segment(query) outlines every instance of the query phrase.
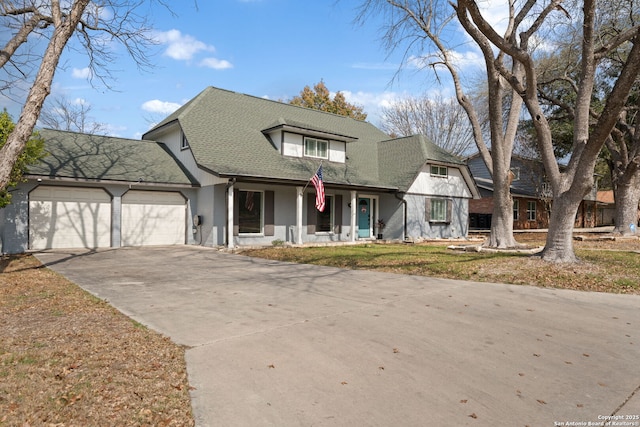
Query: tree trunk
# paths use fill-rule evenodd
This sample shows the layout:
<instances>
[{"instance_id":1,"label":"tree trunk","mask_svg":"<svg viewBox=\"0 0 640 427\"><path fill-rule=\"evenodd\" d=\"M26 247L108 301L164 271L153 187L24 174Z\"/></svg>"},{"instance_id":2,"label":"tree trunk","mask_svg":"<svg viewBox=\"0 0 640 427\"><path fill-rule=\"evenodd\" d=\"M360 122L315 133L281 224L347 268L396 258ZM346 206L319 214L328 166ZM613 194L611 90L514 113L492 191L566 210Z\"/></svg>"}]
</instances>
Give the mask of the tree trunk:
<instances>
[{"instance_id":1,"label":"tree trunk","mask_svg":"<svg viewBox=\"0 0 640 427\"><path fill-rule=\"evenodd\" d=\"M621 179L617 184L614 190L615 210L615 225L614 232L623 235L632 235L637 232L638 222L638 206L640 199L640 178L638 173L632 175L630 179Z\"/></svg>"},{"instance_id":2,"label":"tree trunk","mask_svg":"<svg viewBox=\"0 0 640 427\"><path fill-rule=\"evenodd\" d=\"M558 263L572 263L578 261L573 248L573 233L575 218L583 197L572 195L570 190L557 197L554 197L545 247L541 254L542 259L546 261Z\"/></svg>"},{"instance_id":3,"label":"tree trunk","mask_svg":"<svg viewBox=\"0 0 640 427\"><path fill-rule=\"evenodd\" d=\"M494 190L493 209L490 234L489 238L485 245L492 248L504 249L518 247L519 245L516 241L513 235L513 201L509 189L509 185L499 187L494 180Z\"/></svg>"}]
</instances>

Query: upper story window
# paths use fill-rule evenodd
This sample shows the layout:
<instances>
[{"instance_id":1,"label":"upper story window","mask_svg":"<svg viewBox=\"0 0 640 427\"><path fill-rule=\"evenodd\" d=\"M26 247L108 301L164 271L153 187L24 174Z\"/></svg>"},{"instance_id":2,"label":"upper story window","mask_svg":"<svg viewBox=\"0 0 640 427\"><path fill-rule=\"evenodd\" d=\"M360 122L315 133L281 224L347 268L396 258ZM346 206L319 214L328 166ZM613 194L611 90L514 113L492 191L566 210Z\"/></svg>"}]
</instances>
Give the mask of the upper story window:
<instances>
[{"instance_id":1,"label":"upper story window","mask_svg":"<svg viewBox=\"0 0 640 427\"><path fill-rule=\"evenodd\" d=\"M432 165L431 168L431 175L434 176L443 177L447 177L448 175L448 168L444 166Z\"/></svg>"},{"instance_id":2,"label":"upper story window","mask_svg":"<svg viewBox=\"0 0 640 427\"><path fill-rule=\"evenodd\" d=\"M304 141L304 156L309 157L328 159L328 141L314 138L307 137Z\"/></svg>"},{"instance_id":3,"label":"upper story window","mask_svg":"<svg viewBox=\"0 0 640 427\"><path fill-rule=\"evenodd\" d=\"M181 142L181 149L184 150L189 148L189 144L186 136L183 132Z\"/></svg>"}]
</instances>

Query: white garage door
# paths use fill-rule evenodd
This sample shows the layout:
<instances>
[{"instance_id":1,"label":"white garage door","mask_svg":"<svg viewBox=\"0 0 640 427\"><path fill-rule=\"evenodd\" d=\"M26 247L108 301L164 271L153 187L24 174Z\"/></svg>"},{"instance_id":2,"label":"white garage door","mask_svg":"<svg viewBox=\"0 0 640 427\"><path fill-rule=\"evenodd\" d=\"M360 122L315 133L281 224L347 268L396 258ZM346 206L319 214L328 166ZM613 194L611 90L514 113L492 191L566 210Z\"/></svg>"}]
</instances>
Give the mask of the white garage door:
<instances>
[{"instance_id":1,"label":"white garage door","mask_svg":"<svg viewBox=\"0 0 640 427\"><path fill-rule=\"evenodd\" d=\"M144 191L131 190L122 197L122 206L121 241L123 246L167 245L185 244L186 217L186 201L180 193L174 192Z\"/></svg>"},{"instance_id":2,"label":"white garage door","mask_svg":"<svg viewBox=\"0 0 640 427\"><path fill-rule=\"evenodd\" d=\"M36 250L56 248L92 248L109 247L111 243L111 196L101 189L42 186L32 191L29 196L29 248Z\"/></svg>"}]
</instances>

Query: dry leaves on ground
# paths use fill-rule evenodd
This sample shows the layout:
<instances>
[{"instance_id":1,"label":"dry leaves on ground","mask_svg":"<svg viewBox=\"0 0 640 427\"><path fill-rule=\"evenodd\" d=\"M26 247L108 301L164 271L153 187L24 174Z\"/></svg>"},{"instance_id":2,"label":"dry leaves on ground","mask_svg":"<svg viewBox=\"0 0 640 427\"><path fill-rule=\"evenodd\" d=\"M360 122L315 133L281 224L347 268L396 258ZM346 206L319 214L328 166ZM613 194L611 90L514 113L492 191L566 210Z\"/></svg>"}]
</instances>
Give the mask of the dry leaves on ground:
<instances>
[{"instance_id":1,"label":"dry leaves on ground","mask_svg":"<svg viewBox=\"0 0 640 427\"><path fill-rule=\"evenodd\" d=\"M42 267L33 256L20 256L0 261L0 426L15 426L55 425L60 426L194 426L183 349L166 338L134 322L104 302L93 297L59 275Z\"/></svg>"}]
</instances>

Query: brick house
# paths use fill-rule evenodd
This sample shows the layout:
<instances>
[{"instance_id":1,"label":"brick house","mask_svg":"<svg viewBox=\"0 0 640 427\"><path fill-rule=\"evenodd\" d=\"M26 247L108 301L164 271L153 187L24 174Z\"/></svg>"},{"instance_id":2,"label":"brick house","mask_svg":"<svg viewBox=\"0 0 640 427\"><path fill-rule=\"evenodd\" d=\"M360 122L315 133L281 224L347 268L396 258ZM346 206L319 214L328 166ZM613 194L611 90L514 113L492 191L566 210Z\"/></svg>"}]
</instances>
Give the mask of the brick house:
<instances>
[{"instance_id":1,"label":"brick house","mask_svg":"<svg viewBox=\"0 0 640 427\"><path fill-rule=\"evenodd\" d=\"M538 160L514 155L511 161L512 181L510 189L514 202L513 210L514 230L521 230L547 228L553 200L550 185L547 181L542 162ZM470 229L489 229L491 225L491 220L493 208L493 182L486 166L479 153L467 158L468 166L480 192L480 199L469 200L469 213ZM593 191L584 199L579 208L576 216L575 227L594 227L599 225L597 218L597 203L596 199L597 187L595 185Z\"/></svg>"}]
</instances>

